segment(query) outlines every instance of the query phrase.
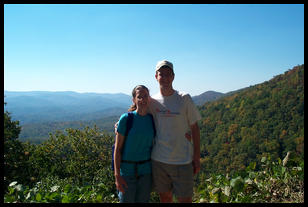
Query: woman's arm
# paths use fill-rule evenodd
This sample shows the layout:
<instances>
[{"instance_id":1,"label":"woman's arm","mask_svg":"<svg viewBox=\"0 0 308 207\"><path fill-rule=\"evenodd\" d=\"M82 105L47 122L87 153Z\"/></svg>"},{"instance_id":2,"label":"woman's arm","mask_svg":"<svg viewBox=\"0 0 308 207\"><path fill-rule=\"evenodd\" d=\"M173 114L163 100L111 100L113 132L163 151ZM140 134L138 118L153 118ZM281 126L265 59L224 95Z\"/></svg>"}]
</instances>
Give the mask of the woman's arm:
<instances>
[{"instance_id":1,"label":"woman's arm","mask_svg":"<svg viewBox=\"0 0 308 207\"><path fill-rule=\"evenodd\" d=\"M124 185L127 189L127 184L120 174L120 168L121 158L122 154L121 153L125 137L119 133L117 133L116 136L115 148L114 153L114 172L116 184L116 186L119 191L124 193Z\"/></svg>"}]
</instances>

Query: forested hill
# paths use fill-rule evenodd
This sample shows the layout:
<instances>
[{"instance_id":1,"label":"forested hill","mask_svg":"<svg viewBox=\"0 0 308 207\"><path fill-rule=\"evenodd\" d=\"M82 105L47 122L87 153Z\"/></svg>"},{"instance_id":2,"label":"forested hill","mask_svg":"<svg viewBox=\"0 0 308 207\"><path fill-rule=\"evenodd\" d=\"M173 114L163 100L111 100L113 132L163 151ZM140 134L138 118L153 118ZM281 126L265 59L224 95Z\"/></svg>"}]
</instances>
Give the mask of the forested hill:
<instances>
[{"instance_id":1,"label":"forested hill","mask_svg":"<svg viewBox=\"0 0 308 207\"><path fill-rule=\"evenodd\" d=\"M282 158L290 151L304 160L304 65L299 65L287 71L283 74L275 76L274 78L261 84L249 87L236 93L212 102L208 102L199 107L202 118L200 122L201 138L201 149L202 165L205 172L219 172L223 173L237 171L243 168L253 161L257 161L257 167L263 156L269 156L274 160L278 158Z\"/></svg>"}]
</instances>

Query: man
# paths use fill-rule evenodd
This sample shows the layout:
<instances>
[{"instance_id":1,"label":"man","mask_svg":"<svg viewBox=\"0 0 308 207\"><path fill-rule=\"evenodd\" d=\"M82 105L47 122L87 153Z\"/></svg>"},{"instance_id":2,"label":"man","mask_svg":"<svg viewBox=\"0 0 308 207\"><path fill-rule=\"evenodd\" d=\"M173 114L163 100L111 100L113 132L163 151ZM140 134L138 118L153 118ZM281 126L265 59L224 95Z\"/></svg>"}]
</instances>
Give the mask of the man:
<instances>
[{"instance_id":1,"label":"man","mask_svg":"<svg viewBox=\"0 0 308 207\"><path fill-rule=\"evenodd\" d=\"M193 176L200 171L200 131L197 122L201 117L189 94L185 94L174 90L172 84L175 76L172 63L168 61L164 60L158 62L156 66L156 72L155 77L159 84L160 88L160 92L151 98L149 108L154 118L157 134L152 151L152 168L154 189L159 193L160 201L164 203L173 202L173 192L179 202L192 202L193 188ZM192 143L184 134L189 131L191 132Z\"/></svg>"}]
</instances>

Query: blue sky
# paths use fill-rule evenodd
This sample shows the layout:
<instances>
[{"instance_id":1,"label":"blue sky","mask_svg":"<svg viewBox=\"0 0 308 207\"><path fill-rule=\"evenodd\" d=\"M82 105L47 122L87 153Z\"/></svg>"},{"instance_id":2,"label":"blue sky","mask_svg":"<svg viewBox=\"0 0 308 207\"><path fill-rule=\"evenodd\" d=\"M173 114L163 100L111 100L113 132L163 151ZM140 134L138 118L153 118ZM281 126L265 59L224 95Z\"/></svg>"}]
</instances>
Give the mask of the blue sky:
<instances>
[{"instance_id":1,"label":"blue sky","mask_svg":"<svg viewBox=\"0 0 308 207\"><path fill-rule=\"evenodd\" d=\"M11 91L65 91L130 94L133 87L139 84L145 84L150 90L151 94L157 93L159 88L154 76L156 62L163 59L173 62L175 72L174 89L187 92L194 96L210 90L224 93L261 83L281 74L297 65L304 64L304 4L263 5L219 4L145 5L79 4L58 5L46 4L30 5L4 4L4 89Z\"/></svg>"}]
</instances>

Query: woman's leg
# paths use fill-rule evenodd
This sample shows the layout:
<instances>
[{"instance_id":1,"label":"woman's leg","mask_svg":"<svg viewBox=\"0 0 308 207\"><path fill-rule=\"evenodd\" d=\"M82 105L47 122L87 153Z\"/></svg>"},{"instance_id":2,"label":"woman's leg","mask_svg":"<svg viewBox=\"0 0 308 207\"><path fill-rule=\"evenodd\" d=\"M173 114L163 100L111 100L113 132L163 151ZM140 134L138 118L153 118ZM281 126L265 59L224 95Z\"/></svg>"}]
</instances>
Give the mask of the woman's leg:
<instances>
[{"instance_id":1,"label":"woman's leg","mask_svg":"<svg viewBox=\"0 0 308 207\"><path fill-rule=\"evenodd\" d=\"M141 203L148 203L149 201L152 188L152 174L147 174L143 175L140 175L137 181L136 198L136 202Z\"/></svg>"},{"instance_id":2,"label":"woman's leg","mask_svg":"<svg viewBox=\"0 0 308 207\"><path fill-rule=\"evenodd\" d=\"M137 180L135 176L123 176L123 177L126 182L128 187L123 189L125 189L125 192L123 193L118 191L118 196L121 204L122 203L133 203L137 202L135 201L137 185Z\"/></svg>"}]
</instances>

